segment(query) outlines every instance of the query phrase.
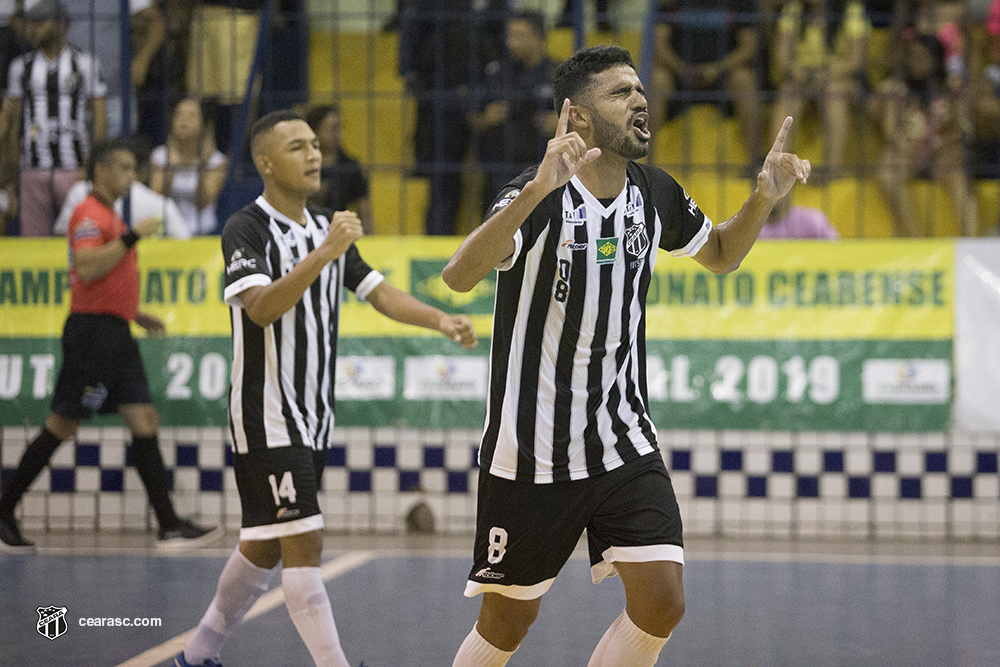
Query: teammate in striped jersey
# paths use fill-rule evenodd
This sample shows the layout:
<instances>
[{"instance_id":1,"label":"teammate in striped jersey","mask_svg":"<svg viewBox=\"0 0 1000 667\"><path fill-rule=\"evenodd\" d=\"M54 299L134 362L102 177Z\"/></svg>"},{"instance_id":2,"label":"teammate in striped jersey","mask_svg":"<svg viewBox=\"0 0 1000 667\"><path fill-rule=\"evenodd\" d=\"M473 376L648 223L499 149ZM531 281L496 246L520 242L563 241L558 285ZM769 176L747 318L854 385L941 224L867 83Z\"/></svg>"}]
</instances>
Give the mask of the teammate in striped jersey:
<instances>
[{"instance_id":1,"label":"teammate in striped jersey","mask_svg":"<svg viewBox=\"0 0 1000 667\"><path fill-rule=\"evenodd\" d=\"M20 215L22 236L44 236L52 233L52 226L72 185L82 179L91 141L103 140L107 134L106 87L98 59L93 55L68 45L66 38L69 22L68 10L60 0L40 0L25 12L26 34L35 50L16 58L10 65L7 91L0 114L0 150L17 154L17 139L20 139ZM92 124L92 135L87 125Z\"/></svg>"},{"instance_id":2,"label":"teammate in striped jersey","mask_svg":"<svg viewBox=\"0 0 1000 667\"><path fill-rule=\"evenodd\" d=\"M263 196L228 219L221 238L227 264L225 298L231 309L234 352L230 397L230 418L234 449L234 469L243 511L241 541L222 572L215 596L185 650L175 658L175 665L216 665L224 640L266 588L273 570L282 562L282 583L289 614L317 665L347 667L320 571L323 519L318 506L317 490L333 425L334 377L339 308L345 286L391 319L435 330L469 349L477 344L470 320L464 316L450 316L389 285L364 262L353 242L362 236L361 220L351 211L327 212L306 208L307 198L320 188L321 157L316 136L301 115L282 110L262 117L251 130L251 153L264 182Z\"/></svg>"},{"instance_id":3,"label":"teammate in striped jersey","mask_svg":"<svg viewBox=\"0 0 1000 667\"><path fill-rule=\"evenodd\" d=\"M682 521L647 408L644 331L645 299L658 249L693 259L717 274L734 270L748 253L774 204L810 172L809 162L782 151L791 120L787 118L757 178L757 187L737 214L716 227L666 172L634 162L647 154L651 134L644 90L628 51L603 45L581 50L558 68L553 85L559 124L542 161L502 189L484 223L465 240L444 271L445 282L456 291L468 291L496 267L498 272L488 409L481 449L476 542L466 596L484 593L478 622L458 651L452 667L500 667L506 663L536 617L540 601L586 528L595 583L616 573L622 578L628 604L597 645L588 667L651 667L684 611Z\"/></svg>"}]
</instances>

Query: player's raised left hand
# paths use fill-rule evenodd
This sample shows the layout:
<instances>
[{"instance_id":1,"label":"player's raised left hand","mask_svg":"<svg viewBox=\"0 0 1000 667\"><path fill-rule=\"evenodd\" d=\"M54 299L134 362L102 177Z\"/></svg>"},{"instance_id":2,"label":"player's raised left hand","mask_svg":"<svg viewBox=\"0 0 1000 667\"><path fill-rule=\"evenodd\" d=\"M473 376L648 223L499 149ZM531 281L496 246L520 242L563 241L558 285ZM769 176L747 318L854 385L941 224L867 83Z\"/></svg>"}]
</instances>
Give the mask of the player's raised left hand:
<instances>
[{"instance_id":1,"label":"player's raised left hand","mask_svg":"<svg viewBox=\"0 0 1000 667\"><path fill-rule=\"evenodd\" d=\"M466 349L471 349L475 348L478 342L471 322L467 316L463 315L446 315L441 317L439 329L444 336L460 344Z\"/></svg>"},{"instance_id":2,"label":"player's raised left hand","mask_svg":"<svg viewBox=\"0 0 1000 667\"><path fill-rule=\"evenodd\" d=\"M811 166L808 160L802 159L793 154L784 152L784 146L788 132L794 120L790 116L785 119L781 128L770 151L767 155L763 167L757 177L757 189L759 194L771 199L777 200L785 196L790 190L796 179L806 183L811 171Z\"/></svg>"}]
</instances>

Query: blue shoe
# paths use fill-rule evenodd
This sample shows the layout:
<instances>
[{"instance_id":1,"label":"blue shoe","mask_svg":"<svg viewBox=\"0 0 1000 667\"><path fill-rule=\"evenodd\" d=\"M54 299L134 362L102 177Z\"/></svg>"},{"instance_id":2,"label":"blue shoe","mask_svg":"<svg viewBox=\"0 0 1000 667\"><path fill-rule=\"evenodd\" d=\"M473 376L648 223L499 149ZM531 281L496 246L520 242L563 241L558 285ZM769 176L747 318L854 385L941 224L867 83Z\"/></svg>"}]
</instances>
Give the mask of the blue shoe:
<instances>
[{"instance_id":1,"label":"blue shoe","mask_svg":"<svg viewBox=\"0 0 1000 667\"><path fill-rule=\"evenodd\" d=\"M183 651L174 658L173 667L222 667L220 662L208 659L198 665L192 665L186 661Z\"/></svg>"}]
</instances>

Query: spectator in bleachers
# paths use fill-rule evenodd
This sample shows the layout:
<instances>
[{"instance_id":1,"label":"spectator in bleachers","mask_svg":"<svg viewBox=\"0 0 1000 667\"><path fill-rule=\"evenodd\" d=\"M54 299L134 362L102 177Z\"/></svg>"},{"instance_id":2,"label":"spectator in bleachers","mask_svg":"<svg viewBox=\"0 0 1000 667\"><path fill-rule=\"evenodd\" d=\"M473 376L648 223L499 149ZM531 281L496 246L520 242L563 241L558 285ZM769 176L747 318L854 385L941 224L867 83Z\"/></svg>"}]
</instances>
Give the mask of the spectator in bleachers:
<instances>
[{"instance_id":1,"label":"spectator in bleachers","mask_svg":"<svg viewBox=\"0 0 1000 667\"><path fill-rule=\"evenodd\" d=\"M802 111L807 103L814 103L822 118L824 131L824 158L822 164L813 166L813 181L823 182L841 175L850 128L851 106L861 101L863 95L870 88L865 67L866 61L867 39L871 29L863 4L858 0L791 0L783 5L779 19L774 50L774 80L779 82L778 98L774 108L772 131L776 131L788 115L798 119L795 127L802 128Z\"/></svg>"},{"instance_id":2,"label":"spectator in bleachers","mask_svg":"<svg viewBox=\"0 0 1000 667\"><path fill-rule=\"evenodd\" d=\"M26 40L34 50L14 59L9 69L8 86L0 115L0 152L20 156L20 210L21 232L22 236L47 236L70 187L81 178L92 140L102 140L107 134L106 89L97 57L68 45L66 36L70 18L64 5L56 0L41 0L25 12Z\"/></svg>"},{"instance_id":3,"label":"spectator in bleachers","mask_svg":"<svg viewBox=\"0 0 1000 667\"><path fill-rule=\"evenodd\" d=\"M180 80L182 61L173 60L168 37L167 14L163 12L162 0L130 0L130 23L133 54L130 75L135 90L137 115L136 121L137 133L154 145L166 142L170 101L181 98L182 87L175 84ZM170 3L169 12L181 12L189 2ZM186 7L188 17L190 17L190 7Z\"/></svg>"},{"instance_id":4,"label":"spectator in bleachers","mask_svg":"<svg viewBox=\"0 0 1000 667\"><path fill-rule=\"evenodd\" d=\"M24 34L23 0L0 0L0 21L5 21L0 27L0 96L5 96L10 65L14 59L28 50ZM0 236L6 235L8 222L17 215L17 192L18 158L17 151L6 151L0 142ZM0 128L0 139L2 139L2 128Z\"/></svg>"},{"instance_id":5,"label":"spectator in bleachers","mask_svg":"<svg viewBox=\"0 0 1000 667\"><path fill-rule=\"evenodd\" d=\"M554 66L547 53L546 33L542 13L524 10L515 14L508 20L506 30L506 56L490 63L486 67L484 85L476 92L476 108L469 118L475 132L474 145L477 158L484 174L482 201L483 216L492 200L504 185L530 166L537 164L544 154L548 139L554 134L558 118L553 108L551 83Z\"/></svg>"},{"instance_id":6,"label":"spectator in bleachers","mask_svg":"<svg viewBox=\"0 0 1000 667\"><path fill-rule=\"evenodd\" d=\"M150 172L150 148L142 139L131 143L136 155L136 177L130 188L130 219L129 226L133 227L141 221L150 218L160 218L163 222L162 228L165 236L181 240L188 240L192 235L180 209L173 200L158 193L148 187ZM77 207L92 192L92 182L88 180L80 180L70 190L54 226L54 234L66 235L71 217ZM113 209L118 216L123 216L123 199L117 199L113 205Z\"/></svg>"},{"instance_id":7,"label":"spectator in bleachers","mask_svg":"<svg viewBox=\"0 0 1000 667\"><path fill-rule=\"evenodd\" d=\"M791 199L791 193L777 202L771 211L759 235L763 239L812 239L835 240L840 236L827 217L821 210L810 207L792 206Z\"/></svg>"},{"instance_id":8,"label":"spectator in bleachers","mask_svg":"<svg viewBox=\"0 0 1000 667\"><path fill-rule=\"evenodd\" d=\"M236 149L230 146L233 115L245 97L260 25L260 13L264 6L264 0L196 0L190 30L189 51L187 61L187 95L206 99L213 99L218 105L215 130L215 142L228 152Z\"/></svg>"},{"instance_id":9,"label":"spectator in bleachers","mask_svg":"<svg viewBox=\"0 0 1000 667\"><path fill-rule=\"evenodd\" d=\"M339 105L333 104L313 108L306 116L306 120L317 137L322 157L320 190L308 199L311 205L337 211L351 210L358 214L365 235L374 234L374 227L370 196L369 182L359 162L345 152L342 146L341 117Z\"/></svg>"},{"instance_id":10,"label":"spectator in bleachers","mask_svg":"<svg viewBox=\"0 0 1000 667\"><path fill-rule=\"evenodd\" d=\"M175 106L171 118L170 132L166 144L157 147L152 151L150 185L153 190L176 201L192 235L216 233L218 225L216 214L216 202L224 182L227 168L227 157L217 149L211 125L205 123L202 107L196 99L184 99Z\"/></svg>"},{"instance_id":11,"label":"spectator in bleachers","mask_svg":"<svg viewBox=\"0 0 1000 667\"><path fill-rule=\"evenodd\" d=\"M914 204L907 191L907 184L914 177L930 177L941 182L960 217L962 233L969 236L978 234L978 206L971 190L964 162L965 124L963 120L961 90L949 84L945 46L937 33L939 27L930 15L936 11L935 3L909 3L904 0L900 5L893 28L894 60L893 75L881 84L869 104L869 110L884 132L885 144L878 160L878 183L890 209L897 233L902 236L920 236Z\"/></svg>"},{"instance_id":12,"label":"spectator in bleachers","mask_svg":"<svg viewBox=\"0 0 1000 667\"><path fill-rule=\"evenodd\" d=\"M614 32L615 28L609 9L610 0L596 0L595 4L596 18L596 26L599 31L604 32ZM573 27L575 6L578 2L581 3L585 0L564 0L563 8L558 21L558 27Z\"/></svg>"},{"instance_id":13,"label":"spectator in bleachers","mask_svg":"<svg viewBox=\"0 0 1000 667\"><path fill-rule=\"evenodd\" d=\"M654 29L654 54L648 101L651 131L655 142L656 132L666 120L668 100L693 103L724 103L724 110L731 116L731 107L735 107L741 135L746 141L752 164L759 165L763 160L759 144L761 126L758 77L757 70L758 60L757 16L753 0L662 0ZM655 156L655 149L651 146L650 154Z\"/></svg>"},{"instance_id":14,"label":"spectator in bleachers","mask_svg":"<svg viewBox=\"0 0 1000 667\"><path fill-rule=\"evenodd\" d=\"M461 198L463 162L469 149L470 133L467 117L469 109L468 89L479 87L484 64L501 57L506 0L414 0L404 10L401 24L399 66L408 92L417 99L417 117L413 140L415 163L414 175L430 178L430 199L425 218L425 232L431 235L455 234Z\"/></svg>"}]
</instances>

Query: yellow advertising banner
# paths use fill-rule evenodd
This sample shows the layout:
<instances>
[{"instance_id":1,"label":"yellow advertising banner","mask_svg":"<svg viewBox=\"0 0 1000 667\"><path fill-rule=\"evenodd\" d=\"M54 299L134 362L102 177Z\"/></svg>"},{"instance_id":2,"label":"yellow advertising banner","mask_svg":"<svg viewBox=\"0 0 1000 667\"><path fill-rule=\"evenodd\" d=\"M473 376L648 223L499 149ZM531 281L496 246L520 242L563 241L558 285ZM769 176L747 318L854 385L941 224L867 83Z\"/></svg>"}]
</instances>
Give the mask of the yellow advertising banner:
<instances>
[{"instance_id":1,"label":"yellow advertising banner","mask_svg":"<svg viewBox=\"0 0 1000 667\"><path fill-rule=\"evenodd\" d=\"M950 340L953 330L953 242L945 240L889 241L759 241L738 270L726 275L711 274L691 259L679 260L661 252L651 281L647 302L647 338L670 340L844 340ZM164 318L171 336L229 336L229 313L222 300L224 264L218 237L201 237L189 241L147 240L139 244L140 308ZM5 239L0 242L0 337L59 337L69 306L66 241L62 239ZM442 282L441 271L460 241L456 238L370 237L358 242L362 256L394 285L443 310L469 314L480 336L490 336L494 301L495 273L468 293L454 293ZM419 328L396 324L350 294L342 310L341 335L366 337L436 335Z\"/></svg>"}]
</instances>

